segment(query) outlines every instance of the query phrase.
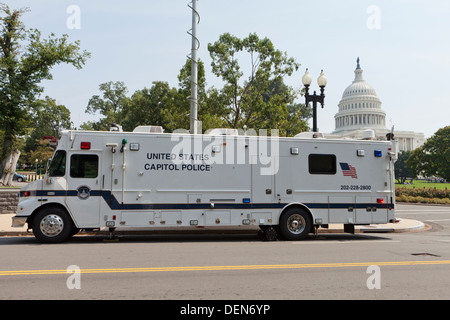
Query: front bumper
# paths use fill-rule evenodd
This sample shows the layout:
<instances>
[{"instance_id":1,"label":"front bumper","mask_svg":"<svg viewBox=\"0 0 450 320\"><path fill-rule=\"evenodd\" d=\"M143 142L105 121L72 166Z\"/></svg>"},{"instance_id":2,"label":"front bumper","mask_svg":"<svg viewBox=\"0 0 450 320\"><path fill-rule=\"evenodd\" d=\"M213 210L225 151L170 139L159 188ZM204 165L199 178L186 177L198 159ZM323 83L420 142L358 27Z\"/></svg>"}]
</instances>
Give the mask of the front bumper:
<instances>
[{"instance_id":1,"label":"front bumper","mask_svg":"<svg viewBox=\"0 0 450 320\"><path fill-rule=\"evenodd\" d=\"M15 216L13 217L12 218L12 223L11 227L23 227L27 222L27 218L29 217L21 217Z\"/></svg>"}]
</instances>

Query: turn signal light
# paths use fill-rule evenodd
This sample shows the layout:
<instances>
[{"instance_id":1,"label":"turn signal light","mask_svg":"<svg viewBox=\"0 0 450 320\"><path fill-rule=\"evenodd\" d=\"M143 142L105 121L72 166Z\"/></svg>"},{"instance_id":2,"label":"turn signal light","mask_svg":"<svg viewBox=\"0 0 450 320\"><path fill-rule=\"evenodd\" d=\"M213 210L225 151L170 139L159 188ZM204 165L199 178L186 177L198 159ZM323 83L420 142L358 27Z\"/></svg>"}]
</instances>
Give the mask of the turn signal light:
<instances>
[{"instance_id":1,"label":"turn signal light","mask_svg":"<svg viewBox=\"0 0 450 320\"><path fill-rule=\"evenodd\" d=\"M377 198L377 203L383 204L384 203L384 199L382 198Z\"/></svg>"}]
</instances>

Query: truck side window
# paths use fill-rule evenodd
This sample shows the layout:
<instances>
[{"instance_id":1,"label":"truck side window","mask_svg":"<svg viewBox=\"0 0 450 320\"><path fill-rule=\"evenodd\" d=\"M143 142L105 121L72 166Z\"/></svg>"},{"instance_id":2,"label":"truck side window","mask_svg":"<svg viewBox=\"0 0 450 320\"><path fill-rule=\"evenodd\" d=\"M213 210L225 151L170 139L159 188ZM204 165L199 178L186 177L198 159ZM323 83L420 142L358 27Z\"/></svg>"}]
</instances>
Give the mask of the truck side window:
<instances>
[{"instance_id":1,"label":"truck side window","mask_svg":"<svg viewBox=\"0 0 450 320\"><path fill-rule=\"evenodd\" d=\"M309 168L309 173L312 174L336 174L336 156L333 154L310 154L308 158Z\"/></svg>"},{"instance_id":2,"label":"truck side window","mask_svg":"<svg viewBox=\"0 0 450 320\"><path fill-rule=\"evenodd\" d=\"M98 155L87 155L73 154L70 159L70 176L74 178L96 178L98 175Z\"/></svg>"},{"instance_id":3,"label":"truck side window","mask_svg":"<svg viewBox=\"0 0 450 320\"><path fill-rule=\"evenodd\" d=\"M63 150L57 150L51 162L49 173L49 176L56 177L61 177L65 175L66 163L66 152Z\"/></svg>"}]
</instances>

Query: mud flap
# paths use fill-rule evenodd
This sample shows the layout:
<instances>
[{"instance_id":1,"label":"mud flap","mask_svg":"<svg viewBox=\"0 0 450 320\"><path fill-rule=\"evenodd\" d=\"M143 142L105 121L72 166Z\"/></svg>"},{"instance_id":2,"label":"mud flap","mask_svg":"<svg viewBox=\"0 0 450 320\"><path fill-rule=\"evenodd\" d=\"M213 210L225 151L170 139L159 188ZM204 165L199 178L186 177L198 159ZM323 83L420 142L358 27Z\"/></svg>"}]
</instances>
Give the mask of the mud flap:
<instances>
[{"instance_id":1,"label":"mud flap","mask_svg":"<svg viewBox=\"0 0 450 320\"><path fill-rule=\"evenodd\" d=\"M346 233L350 233L354 234L355 232L355 225L353 224L344 224L344 232Z\"/></svg>"}]
</instances>

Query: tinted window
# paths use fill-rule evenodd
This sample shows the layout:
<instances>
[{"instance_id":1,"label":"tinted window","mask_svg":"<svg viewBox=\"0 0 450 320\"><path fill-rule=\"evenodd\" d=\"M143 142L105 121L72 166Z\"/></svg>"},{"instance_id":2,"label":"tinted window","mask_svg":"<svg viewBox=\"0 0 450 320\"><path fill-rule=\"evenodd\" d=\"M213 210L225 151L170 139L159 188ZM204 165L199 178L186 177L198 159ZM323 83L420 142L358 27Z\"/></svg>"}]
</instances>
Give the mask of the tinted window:
<instances>
[{"instance_id":1,"label":"tinted window","mask_svg":"<svg viewBox=\"0 0 450 320\"><path fill-rule=\"evenodd\" d=\"M70 161L70 176L74 178L96 178L98 175L98 155L72 155Z\"/></svg>"},{"instance_id":2,"label":"tinted window","mask_svg":"<svg viewBox=\"0 0 450 320\"><path fill-rule=\"evenodd\" d=\"M312 174L336 174L336 156L332 154L310 154L308 159L309 165L309 172Z\"/></svg>"},{"instance_id":3,"label":"tinted window","mask_svg":"<svg viewBox=\"0 0 450 320\"><path fill-rule=\"evenodd\" d=\"M50 168L49 171L49 176L57 177L66 175L65 174L66 164L66 152L62 150L57 150L51 162Z\"/></svg>"}]
</instances>

